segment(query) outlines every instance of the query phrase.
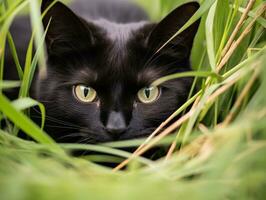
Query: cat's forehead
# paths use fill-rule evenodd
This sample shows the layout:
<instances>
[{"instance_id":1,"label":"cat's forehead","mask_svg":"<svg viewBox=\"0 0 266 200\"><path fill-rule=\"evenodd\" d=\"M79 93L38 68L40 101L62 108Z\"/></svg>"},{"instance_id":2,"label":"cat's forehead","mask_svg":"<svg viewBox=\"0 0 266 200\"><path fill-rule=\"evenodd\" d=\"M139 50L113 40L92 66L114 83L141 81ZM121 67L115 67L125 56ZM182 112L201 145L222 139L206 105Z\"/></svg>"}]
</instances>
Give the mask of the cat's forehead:
<instances>
[{"instance_id":1,"label":"cat's forehead","mask_svg":"<svg viewBox=\"0 0 266 200\"><path fill-rule=\"evenodd\" d=\"M94 24L99 26L99 27L103 28L106 33L106 35L110 40L118 42L120 41L125 42L131 38L133 33L145 26L145 25L149 23L145 21L128 23L117 23L111 22L107 20L103 19L100 19L93 22Z\"/></svg>"},{"instance_id":2,"label":"cat's forehead","mask_svg":"<svg viewBox=\"0 0 266 200\"><path fill-rule=\"evenodd\" d=\"M143 45L143 41L135 40L136 36L139 35L141 28L148 24L145 22L122 24L113 23L103 19L95 22L99 26L103 29L105 33L103 37L106 42L102 47L102 51L98 52L98 56L97 63L101 65L97 67L97 71L103 72L103 70L109 73L116 73L123 72L123 74L132 73L131 69L137 70L139 64L137 63L140 61L141 55L138 55L137 49L136 47ZM134 43L134 45L131 44Z\"/></svg>"}]
</instances>

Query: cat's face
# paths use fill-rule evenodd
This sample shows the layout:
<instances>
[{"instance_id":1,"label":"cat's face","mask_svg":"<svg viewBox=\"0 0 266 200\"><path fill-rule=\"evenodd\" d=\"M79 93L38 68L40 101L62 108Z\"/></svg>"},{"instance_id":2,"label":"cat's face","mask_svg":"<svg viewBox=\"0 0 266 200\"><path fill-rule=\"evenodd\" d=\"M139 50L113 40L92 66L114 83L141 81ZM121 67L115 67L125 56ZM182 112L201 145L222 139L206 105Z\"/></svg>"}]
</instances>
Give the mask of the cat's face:
<instances>
[{"instance_id":1,"label":"cat's face","mask_svg":"<svg viewBox=\"0 0 266 200\"><path fill-rule=\"evenodd\" d=\"M91 22L86 22L79 18L61 3L56 3L48 12L44 20L45 27L51 18L46 40L48 52L48 72L46 78L38 80L37 97L46 106L47 114L47 131L58 140L76 142L94 143L143 137L149 135L158 125L175 111L186 100L191 84L191 78L184 78L166 82L158 87L150 87L151 83L157 79L169 74L189 70L189 57L192 44L198 25L197 23L167 45L159 54L155 52L177 29L185 23L198 7L197 3L190 3L174 11L158 25L144 22L132 24L116 24L102 20Z\"/></svg>"}]
</instances>

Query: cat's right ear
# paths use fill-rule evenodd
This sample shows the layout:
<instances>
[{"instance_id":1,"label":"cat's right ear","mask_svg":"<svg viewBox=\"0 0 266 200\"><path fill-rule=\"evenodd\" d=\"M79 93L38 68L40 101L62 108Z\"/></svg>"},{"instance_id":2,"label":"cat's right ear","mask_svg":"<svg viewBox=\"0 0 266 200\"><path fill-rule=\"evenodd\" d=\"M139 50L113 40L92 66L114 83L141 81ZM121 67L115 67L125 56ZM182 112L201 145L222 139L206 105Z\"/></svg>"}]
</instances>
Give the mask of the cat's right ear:
<instances>
[{"instance_id":1,"label":"cat's right ear","mask_svg":"<svg viewBox=\"0 0 266 200\"><path fill-rule=\"evenodd\" d=\"M60 2L56 2L53 0L42 0L41 12L45 14L43 18L43 24L45 29L48 28L46 36L46 42L48 54L52 54L59 55L64 53L68 51L76 51L74 50L82 51L83 48L88 48L88 45L92 45L94 42L92 31L84 21L75 14L66 6Z\"/></svg>"},{"instance_id":2,"label":"cat's right ear","mask_svg":"<svg viewBox=\"0 0 266 200\"><path fill-rule=\"evenodd\" d=\"M159 22L151 32L148 41L148 46L155 52L161 48L184 24L192 17L199 8L199 4L196 2L190 2L183 5L175 9L169 14L161 21ZM195 36L200 22L200 19L195 22L189 27L180 34L174 38L166 45L160 50L169 52L173 55L176 55L181 58L187 58L189 57L193 42Z\"/></svg>"}]
</instances>

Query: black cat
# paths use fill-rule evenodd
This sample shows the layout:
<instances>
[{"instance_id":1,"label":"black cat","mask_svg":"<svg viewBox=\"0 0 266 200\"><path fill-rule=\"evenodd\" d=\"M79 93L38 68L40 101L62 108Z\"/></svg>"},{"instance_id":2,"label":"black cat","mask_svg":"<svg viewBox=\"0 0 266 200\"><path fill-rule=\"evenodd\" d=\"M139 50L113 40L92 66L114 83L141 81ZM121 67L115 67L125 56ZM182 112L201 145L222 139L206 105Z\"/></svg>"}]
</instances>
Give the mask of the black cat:
<instances>
[{"instance_id":1,"label":"black cat","mask_svg":"<svg viewBox=\"0 0 266 200\"><path fill-rule=\"evenodd\" d=\"M183 104L186 99L191 86L191 78L185 78L168 81L156 88L149 85L155 80L166 75L190 70L190 64L189 59L194 37L198 28L199 20L174 39L159 52L156 51L195 13L199 6L197 2L187 3L174 10L158 24L149 22L144 11L132 3L120 0L104 1L93 1L78 1L72 5L74 12L60 2L55 3L48 11L43 20L44 28L49 24L46 41L48 55L47 62L47 75L44 79L36 76L32 86L31 95L45 105L47 114L45 130L58 141L86 143L96 143L117 140L122 140L149 136L157 126ZM25 47L27 39L22 37L26 37L29 27L22 26L23 19L19 19L12 28L12 34L19 44L17 46L23 56L25 53ZM54 1L44 0L42 4L42 13ZM23 31L26 35L17 35ZM24 47L19 41L24 40ZM9 73L10 69L6 69L6 74Z\"/></svg>"}]
</instances>

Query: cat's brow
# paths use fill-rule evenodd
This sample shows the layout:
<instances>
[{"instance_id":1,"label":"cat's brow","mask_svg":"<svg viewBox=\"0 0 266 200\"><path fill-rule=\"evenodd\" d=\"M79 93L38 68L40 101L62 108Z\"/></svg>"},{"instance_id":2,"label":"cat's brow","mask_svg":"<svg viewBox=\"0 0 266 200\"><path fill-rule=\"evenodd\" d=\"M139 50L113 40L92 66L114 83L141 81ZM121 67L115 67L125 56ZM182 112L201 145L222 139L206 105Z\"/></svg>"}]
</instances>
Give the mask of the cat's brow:
<instances>
[{"instance_id":1,"label":"cat's brow","mask_svg":"<svg viewBox=\"0 0 266 200\"><path fill-rule=\"evenodd\" d=\"M139 72L137 78L137 79L139 83L150 84L155 80L161 77L162 76L159 69L155 70L157 69L149 68L145 68L145 69Z\"/></svg>"},{"instance_id":2,"label":"cat's brow","mask_svg":"<svg viewBox=\"0 0 266 200\"><path fill-rule=\"evenodd\" d=\"M98 76L97 72L96 72L93 70L89 68L84 68L86 69L83 69L76 71L74 76L71 78L74 82L75 81L82 83L89 83L94 82L96 81Z\"/></svg>"}]
</instances>

